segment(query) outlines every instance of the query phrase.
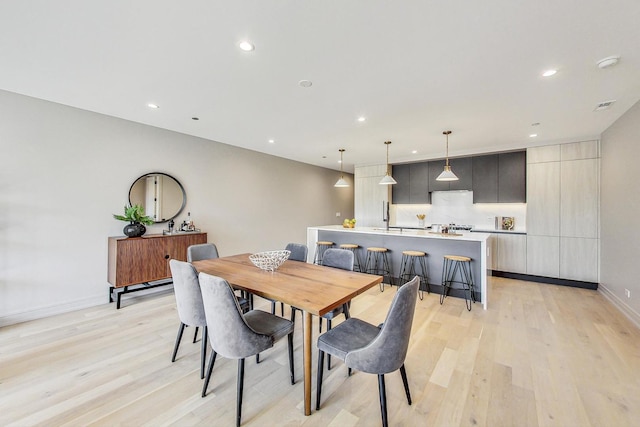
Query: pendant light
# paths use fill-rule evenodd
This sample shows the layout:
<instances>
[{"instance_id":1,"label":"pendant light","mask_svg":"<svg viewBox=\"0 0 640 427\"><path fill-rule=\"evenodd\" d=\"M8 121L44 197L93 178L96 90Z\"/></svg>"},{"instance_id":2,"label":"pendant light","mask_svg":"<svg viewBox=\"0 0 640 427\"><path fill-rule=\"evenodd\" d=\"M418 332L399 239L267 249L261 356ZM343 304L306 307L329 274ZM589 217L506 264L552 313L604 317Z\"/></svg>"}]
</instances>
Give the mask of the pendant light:
<instances>
[{"instance_id":1,"label":"pendant light","mask_svg":"<svg viewBox=\"0 0 640 427\"><path fill-rule=\"evenodd\" d=\"M446 163L443 172L435 179L438 181L456 181L459 179L453 172L449 164L448 151L448 138L452 131L444 131L443 134L446 135Z\"/></svg>"},{"instance_id":2,"label":"pendant light","mask_svg":"<svg viewBox=\"0 0 640 427\"><path fill-rule=\"evenodd\" d=\"M397 181L390 175L389 170L389 146L391 143L391 141L385 141L384 144L385 144L387 148L386 169L386 174L379 183L381 185L390 185L397 184Z\"/></svg>"},{"instance_id":3,"label":"pendant light","mask_svg":"<svg viewBox=\"0 0 640 427\"><path fill-rule=\"evenodd\" d=\"M343 154L345 150L346 149L339 149L340 155L341 172L341 176L339 180L334 184L334 187L349 187L349 185L344 178L343 173Z\"/></svg>"}]
</instances>

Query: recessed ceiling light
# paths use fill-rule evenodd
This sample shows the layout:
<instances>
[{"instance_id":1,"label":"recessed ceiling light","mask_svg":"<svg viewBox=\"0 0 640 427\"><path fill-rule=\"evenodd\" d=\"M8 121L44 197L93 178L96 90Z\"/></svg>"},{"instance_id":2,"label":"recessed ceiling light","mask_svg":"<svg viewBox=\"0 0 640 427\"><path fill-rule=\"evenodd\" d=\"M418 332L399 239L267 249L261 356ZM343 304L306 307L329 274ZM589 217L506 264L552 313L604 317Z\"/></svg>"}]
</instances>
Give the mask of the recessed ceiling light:
<instances>
[{"instance_id":1,"label":"recessed ceiling light","mask_svg":"<svg viewBox=\"0 0 640 427\"><path fill-rule=\"evenodd\" d=\"M275 143L275 140L274 139L270 139L267 141L271 144Z\"/></svg>"},{"instance_id":2,"label":"recessed ceiling light","mask_svg":"<svg viewBox=\"0 0 640 427\"><path fill-rule=\"evenodd\" d=\"M197 117L192 117L192 120L197 121L200 119Z\"/></svg>"},{"instance_id":3,"label":"recessed ceiling light","mask_svg":"<svg viewBox=\"0 0 640 427\"><path fill-rule=\"evenodd\" d=\"M366 118L362 116L357 118L358 122L362 122L366 121Z\"/></svg>"},{"instance_id":4,"label":"recessed ceiling light","mask_svg":"<svg viewBox=\"0 0 640 427\"><path fill-rule=\"evenodd\" d=\"M312 82L308 80L300 80L298 83L300 87L307 88L312 86Z\"/></svg>"},{"instance_id":5,"label":"recessed ceiling light","mask_svg":"<svg viewBox=\"0 0 640 427\"><path fill-rule=\"evenodd\" d=\"M542 73L542 76L547 77L549 77L554 75L558 72L557 71L556 69L550 69Z\"/></svg>"},{"instance_id":6,"label":"recessed ceiling light","mask_svg":"<svg viewBox=\"0 0 640 427\"><path fill-rule=\"evenodd\" d=\"M417 154L418 151L417 150L413 150L412 153L413 154Z\"/></svg>"},{"instance_id":7,"label":"recessed ceiling light","mask_svg":"<svg viewBox=\"0 0 640 427\"><path fill-rule=\"evenodd\" d=\"M247 41L243 41L238 44L240 49L247 52L252 51L255 49L255 46L251 43Z\"/></svg>"},{"instance_id":8,"label":"recessed ceiling light","mask_svg":"<svg viewBox=\"0 0 640 427\"><path fill-rule=\"evenodd\" d=\"M157 104L149 103L146 105L150 108L154 109L158 109L160 107Z\"/></svg>"},{"instance_id":9,"label":"recessed ceiling light","mask_svg":"<svg viewBox=\"0 0 640 427\"><path fill-rule=\"evenodd\" d=\"M598 61L597 64L600 69L603 69L617 64L620 58L620 56L609 56Z\"/></svg>"},{"instance_id":10,"label":"recessed ceiling light","mask_svg":"<svg viewBox=\"0 0 640 427\"><path fill-rule=\"evenodd\" d=\"M534 122L536 123L532 123L531 126L538 126L541 124L538 122Z\"/></svg>"},{"instance_id":11,"label":"recessed ceiling light","mask_svg":"<svg viewBox=\"0 0 640 427\"><path fill-rule=\"evenodd\" d=\"M535 134L530 134L529 136L530 138L534 138L537 137L537 134L533 133Z\"/></svg>"}]
</instances>

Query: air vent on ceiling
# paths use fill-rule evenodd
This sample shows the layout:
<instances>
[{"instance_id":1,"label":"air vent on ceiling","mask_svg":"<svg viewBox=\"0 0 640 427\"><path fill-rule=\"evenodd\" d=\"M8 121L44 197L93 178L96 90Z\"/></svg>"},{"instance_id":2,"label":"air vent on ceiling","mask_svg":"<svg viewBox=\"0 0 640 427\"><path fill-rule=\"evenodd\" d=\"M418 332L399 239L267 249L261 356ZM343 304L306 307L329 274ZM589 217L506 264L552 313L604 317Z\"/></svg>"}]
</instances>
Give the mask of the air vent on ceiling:
<instances>
[{"instance_id":1,"label":"air vent on ceiling","mask_svg":"<svg viewBox=\"0 0 640 427\"><path fill-rule=\"evenodd\" d=\"M594 110L595 111L601 111L607 109L616 102L615 100L611 100L609 101L605 101L598 104Z\"/></svg>"}]
</instances>

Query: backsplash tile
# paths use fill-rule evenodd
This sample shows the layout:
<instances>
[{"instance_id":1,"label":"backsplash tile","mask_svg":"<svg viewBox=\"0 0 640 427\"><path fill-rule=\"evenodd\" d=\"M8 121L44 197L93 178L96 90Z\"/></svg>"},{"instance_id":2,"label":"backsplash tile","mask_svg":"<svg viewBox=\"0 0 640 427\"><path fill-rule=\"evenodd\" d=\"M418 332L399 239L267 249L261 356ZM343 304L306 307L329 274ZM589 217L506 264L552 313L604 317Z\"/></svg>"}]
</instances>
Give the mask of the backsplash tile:
<instances>
[{"instance_id":1,"label":"backsplash tile","mask_svg":"<svg viewBox=\"0 0 640 427\"><path fill-rule=\"evenodd\" d=\"M396 226L417 227L418 221L417 214L426 214L425 222L427 225L434 224L446 224L453 223L461 225L471 225L478 229L491 230L495 229L495 216L509 216L515 218L515 231L526 232L526 203L473 204L473 191L436 191L431 194L432 204L400 204L392 205L390 210L391 224Z\"/></svg>"}]
</instances>

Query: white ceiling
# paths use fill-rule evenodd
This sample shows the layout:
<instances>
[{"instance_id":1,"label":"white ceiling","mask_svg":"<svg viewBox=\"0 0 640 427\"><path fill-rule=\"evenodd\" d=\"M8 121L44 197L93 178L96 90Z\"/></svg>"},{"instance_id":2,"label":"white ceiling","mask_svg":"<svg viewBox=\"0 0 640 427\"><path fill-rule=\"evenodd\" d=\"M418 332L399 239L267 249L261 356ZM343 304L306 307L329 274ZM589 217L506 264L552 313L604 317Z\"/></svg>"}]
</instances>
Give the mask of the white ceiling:
<instances>
[{"instance_id":1,"label":"white ceiling","mask_svg":"<svg viewBox=\"0 0 640 427\"><path fill-rule=\"evenodd\" d=\"M442 130L451 129L450 156L495 151L596 137L640 99L640 0L487 0L483 1L385 0L232 0L57 0L0 1L0 88L5 90L338 170L339 148L345 148L345 170L353 170L353 165L385 162L385 140L391 140L390 163L444 156L445 142ZM621 55L619 65L600 70L595 62L610 55ZM236 45L245 38L256 44L254 52L241 52ZM593 112L598 102L617 100L609 110ZM548 67L560 70L551 78L540 77ZM314 82L311 88L302 88L297 83L304 78ZM155 111L145 106L152 101L161 107ZM362 115L368 119L362 124L355 119Z\"/></svg>"}]
</instances>

